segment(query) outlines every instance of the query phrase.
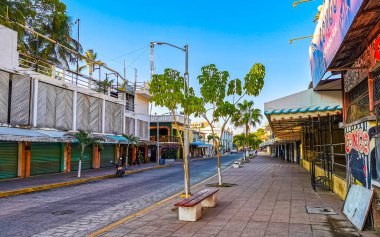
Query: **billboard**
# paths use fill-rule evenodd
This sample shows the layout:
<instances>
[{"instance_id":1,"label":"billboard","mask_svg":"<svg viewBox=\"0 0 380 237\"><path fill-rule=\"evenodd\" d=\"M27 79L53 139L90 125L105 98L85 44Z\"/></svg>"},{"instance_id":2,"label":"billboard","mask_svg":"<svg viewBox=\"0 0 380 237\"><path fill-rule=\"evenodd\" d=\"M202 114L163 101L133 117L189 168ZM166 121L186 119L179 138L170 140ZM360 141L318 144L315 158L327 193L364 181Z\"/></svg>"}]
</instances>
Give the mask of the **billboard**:
<instances>
[{"instance_id":1,"label":"billboard","mask_svg":"<svg viewBox=\"0 0 380 237\"><path fill-rule=\"evenodd\" d=\"M327 69L335 56L350 27L364 0L324 0L323 9L320 15L313 37L312 43L309 49L309 53L311 66L311 71L313 83L313 86L316 87L325 74Z\"/></svg>"}]
</instances>

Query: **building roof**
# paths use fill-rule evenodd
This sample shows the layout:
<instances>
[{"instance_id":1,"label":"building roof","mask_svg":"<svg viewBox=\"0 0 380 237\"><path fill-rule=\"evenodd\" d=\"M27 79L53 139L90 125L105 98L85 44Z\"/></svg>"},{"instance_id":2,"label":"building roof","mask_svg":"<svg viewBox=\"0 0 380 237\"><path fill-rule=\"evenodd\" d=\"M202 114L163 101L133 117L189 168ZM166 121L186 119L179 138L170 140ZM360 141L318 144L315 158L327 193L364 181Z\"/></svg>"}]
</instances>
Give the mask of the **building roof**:
<instances>
[{"instance_id":1,"label":"building roof","mask_svg":"<svg viewBox=\"0 0 380 237\"><path fill-rule=\"evenodd\" d=\"M268 116L269 115L289 114L306 113L315 113L327 111L331 111L342 110L342 96L340 91L325 91L319 92L312 89L307 90L303 91L287 96L265 103L264 107L264 114Z\"/></svg>"}]
</instances>

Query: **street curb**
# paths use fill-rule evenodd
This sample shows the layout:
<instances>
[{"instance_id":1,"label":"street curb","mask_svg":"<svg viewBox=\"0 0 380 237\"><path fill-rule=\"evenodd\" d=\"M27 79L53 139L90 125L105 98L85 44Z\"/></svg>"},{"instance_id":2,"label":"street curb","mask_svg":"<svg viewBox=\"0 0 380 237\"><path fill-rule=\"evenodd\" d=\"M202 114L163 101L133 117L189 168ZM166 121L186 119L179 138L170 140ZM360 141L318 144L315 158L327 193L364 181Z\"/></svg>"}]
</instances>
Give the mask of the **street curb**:
<instances>
[{"instance_id":1,"label":"street curb","mask_svg":"<svg viewBox=\"0 0 380 237\"><path fill-rule=\"evenodd\" d=\"M87 237L96 237L103 234L108 231L113 229L127 221L133 218L141 215L158 206L159 206L168 201L183 194L183 192L179 192L162 200L155 203L131 215L125 217L106 226L87 235ZM192 189L197 187L218 176L218 174L216 174L202 181L191 186ZM222 173L230 169L233 165L230 165L230 166L223 170Z\"/></svg>"},{"instance_id":2,"label":"street curb","mask_svg":"<svg viewBox=\"0 0 380 237\"><path fill-rule=\"evenodd\" d=\"M115 177L115 174L107 174L109 175L105 175L87 178L72 181L62 182L51 184L37 186L29 188L26 188L8 191L2 192L0 192L0 198L1 198L18 195L35 192L48 190L51 189L69 186L85 183L93 181L101 180ZM126 171L126 174L134 174L144 172L150 170L164 168L173 166L173 164L168 164L166 165L159 165L151 167L143 168L142 169Z\"/></svg>"}]
</instances>

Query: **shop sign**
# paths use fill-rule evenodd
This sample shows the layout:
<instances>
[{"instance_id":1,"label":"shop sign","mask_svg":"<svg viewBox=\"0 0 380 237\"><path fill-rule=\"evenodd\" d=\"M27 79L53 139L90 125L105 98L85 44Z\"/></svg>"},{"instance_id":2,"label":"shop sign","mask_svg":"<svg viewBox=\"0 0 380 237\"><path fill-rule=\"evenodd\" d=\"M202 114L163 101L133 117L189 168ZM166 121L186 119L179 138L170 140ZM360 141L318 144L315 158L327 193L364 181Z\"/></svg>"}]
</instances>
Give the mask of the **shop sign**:
<instances>
[{"instance_id":1,"label":"shop sign","mask_svg":"<svg viewBox=\"0 0 380 237\"><path fill-rule=\"evenodd\" d=\"M370 150L369 145L369 136L367 131L363 131L362 128L358 128L360 129L355 129L345 134L346 150L346 154L350 154L352 149L356 150L357 152L361 154L368 155Z\"/></svg>"},{"instance_id":2,"label":"shop sign","mask_svg":"<svg viewBox=\"0 0 380 237\"><path fill-rule=\"evenodd\" d=\"M327 69L335 56L362 4L363 4L363 0L326 0L324 3L322 12L321 12L319 20L315 30L312 42L309 51L311 70L313 82L313 86L316 87L325 74Z\"/></svg>"},{"instance_id":3,"label":"shop sign","mask_svg":"<svg viewBox=\"0 0 380 237\"><path fill-rule=\"evenodd\" d=\"M375 40L374 47L374 57L376 61L380 61L380 36Z\"/></svg>"}]
</instances>

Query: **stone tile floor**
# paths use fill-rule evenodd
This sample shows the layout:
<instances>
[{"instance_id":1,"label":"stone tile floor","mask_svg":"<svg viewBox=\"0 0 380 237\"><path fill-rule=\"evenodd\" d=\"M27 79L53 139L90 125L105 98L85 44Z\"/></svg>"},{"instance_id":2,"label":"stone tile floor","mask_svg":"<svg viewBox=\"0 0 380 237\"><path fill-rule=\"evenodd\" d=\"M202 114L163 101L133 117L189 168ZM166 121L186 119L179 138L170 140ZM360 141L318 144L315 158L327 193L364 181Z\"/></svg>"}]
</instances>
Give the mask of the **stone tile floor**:
<instances>
[{"instance_id":1,"label":"stone tile floor","mask_svg":"<svg viewBox=\"0 0 380 237\"><path fill-rule=\"evenodd\" d=\"M379 236L378 232L370 231L358 232L355 228L345 217L341 211L343 203L336 195L328 191L321 190L314 192L311 187L309 173L298 165L285 163L277 159L266 156L260 156L238 169L231 168L223 173L223 182L239 184L237 186L226 188L220 188L217 207L202 210L202 218L196 222L184 222L178 220L178 211L172 206L178 199L177 197L153 209L118 226L102 235L103 237L114 236L112 237L123 236L139 237L146 236L179 236L184 237L229 236L245 236L249 237L270 236L295 236L304 237L311 236L315 237L340 236ZM315 214L307 214L305 206L314 206L331 207L339 214L330 216ZM195 192L205 188L203 184L191 191ZM207 183L214 183L218 180L214 178Z\"/></svg>"}]
</instances>

